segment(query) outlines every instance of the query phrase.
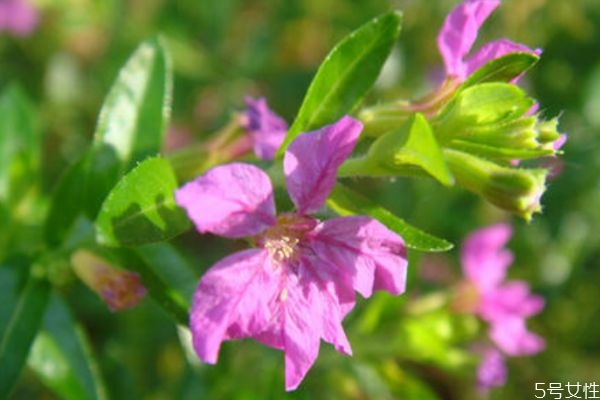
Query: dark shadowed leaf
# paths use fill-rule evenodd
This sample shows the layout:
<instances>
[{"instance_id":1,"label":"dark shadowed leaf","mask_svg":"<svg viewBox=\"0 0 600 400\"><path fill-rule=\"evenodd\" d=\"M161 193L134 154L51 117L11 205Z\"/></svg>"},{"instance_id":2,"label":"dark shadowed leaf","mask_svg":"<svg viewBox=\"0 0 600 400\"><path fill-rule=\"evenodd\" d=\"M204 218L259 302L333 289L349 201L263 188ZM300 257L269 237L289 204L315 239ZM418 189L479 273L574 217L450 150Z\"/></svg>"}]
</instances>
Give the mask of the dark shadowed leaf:
<instances>
[{"instance_id":1,"label":"dark shadowed leaf","mask_svg":"<svg viewBox=\"0 0 600 400\"><path fill-rule=\"evenodd\" d=\"M50 299L43 325L34 342L28 361L28 365L49 388L62 398L67 399L98 400L107 399L106 389L99 373L96 361L93 357L89 345L82 329L73 319L67 306L61 298L54 294Z\"/></svg>"},{"instance_id":2,"label":"dark shadowed leaf","mask_svg":"<svg viewBox=\"0 0 600 400\"><path fill-rule=\"evenodd\" d=\"M0 398L6 398L16 383L29 353L31 345L37 333L42 320L48 299L50 287L46 280L30 275L22 289L20 285L20 277L17 270L7 265L1 265L0 270L0 299L1 303L0 314Z\"/></svg>"}]
</instances>

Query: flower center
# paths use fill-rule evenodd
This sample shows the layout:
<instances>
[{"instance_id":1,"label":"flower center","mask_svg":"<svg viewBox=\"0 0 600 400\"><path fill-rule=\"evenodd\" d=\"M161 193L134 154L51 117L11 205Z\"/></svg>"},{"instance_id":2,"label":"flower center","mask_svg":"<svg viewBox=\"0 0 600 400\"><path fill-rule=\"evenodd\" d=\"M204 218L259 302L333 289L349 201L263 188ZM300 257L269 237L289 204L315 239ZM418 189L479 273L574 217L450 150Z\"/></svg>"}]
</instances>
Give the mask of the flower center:
<instances>
[{"instance_id":1,"label":"flower center","mask_svg":"<svg viewBox=\"0 0 600 400\"><path fill-rule=\"evenodd\" d=\"M278 264L297 261L300 253L299 249L302 243L305 239L307 233L314 229L318 222L316 219L307 216L290 213L286 213L279 216L276 224L268 229L259 237L258 244L265 248L269 253L271 260Z\"/></svg>"}]
</instances>

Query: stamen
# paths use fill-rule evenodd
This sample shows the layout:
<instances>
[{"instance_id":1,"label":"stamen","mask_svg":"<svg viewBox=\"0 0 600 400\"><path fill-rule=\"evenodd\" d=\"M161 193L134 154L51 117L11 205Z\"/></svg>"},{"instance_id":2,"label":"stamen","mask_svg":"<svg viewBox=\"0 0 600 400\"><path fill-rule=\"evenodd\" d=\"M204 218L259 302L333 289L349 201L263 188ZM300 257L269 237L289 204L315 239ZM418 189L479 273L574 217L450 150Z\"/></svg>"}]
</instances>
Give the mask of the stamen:
<instances>
[{"instance_id":1,"label":"stamen","mask_svg":"<svg viewBox=\"0 0 600 400\"><path fill-rule=\"evenodd\" d=\"M285 302L287 300L288 296L288 292L286 288L284 288L281 292L279 297L281 302Z\"/></svg>"},{"instance_id":2,"label":"stamen","mask_svg":"<svg viewBox=\"0 0 600 400\"><path fill-rule=\"evenodd\" d=\"M286 236L282 236L278 238L268 238L265 243L265 247L268 251L272 259L278 262L284 262L294 258L295 247L299 243L299 239L295 237Z\"/></svg>"}]
</instances>

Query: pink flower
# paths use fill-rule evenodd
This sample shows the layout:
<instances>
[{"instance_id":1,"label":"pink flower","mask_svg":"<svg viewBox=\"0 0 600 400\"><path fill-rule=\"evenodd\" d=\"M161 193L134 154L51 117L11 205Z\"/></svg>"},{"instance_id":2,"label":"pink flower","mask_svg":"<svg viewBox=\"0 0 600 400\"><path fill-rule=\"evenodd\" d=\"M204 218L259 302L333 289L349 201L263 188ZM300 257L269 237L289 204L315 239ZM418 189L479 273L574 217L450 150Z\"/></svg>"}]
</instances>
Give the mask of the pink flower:
<instances>
[{"instance_id":1,"label":"pink flower","mask_svg":"<svg viewBox=\"0 0 600 400\"><path fill-rule=\"evenodd\" d=\"M31 34L37 25L38 21L38 11L30 5L26 0L0 0L0 31L7 31L19 36L26 36Z\"/></svg>"},{"instance_id":2,"label":"pink flower","mask_svg":"<svg viewBox=\"0 0 600 400\"><path fill-rule=\"evenodd\" d=\"M489 347L484 350L482 362L479 364L477 372L477 379L479 388L484 391L492 387L502 386L506 383L507 375L507 369L504 357L500 351L492 347Z\"/></svg>"},{"instance_id":3,"label":"pink flower","mask_svg":"<svg viewBox=\"0 0 600 400\"><path fill-rule=\"evenodd\" d=\"M524 45L512 42L506 39L496 40L485 45L466 59L477 37L479 28L488 17L500 4L500 0L467 0L454 8L446 18L437 40L439 50L444 61L447 77L451 77L462 81L480 67L492 60L513 52L525 52L538 55L542 53L540 49L532 50Z\"/></svg>"},{"instance_id":4,"label":"pink flower","mask_svg":"<svg viewBox=\"0 0 600 400\"><path fill-rule=\"evenodd\" d=\"M321 339L333 345L338 351L350 355L352 350L340 322L355 304L355 291L368 298L374 290L385 290L393 294L401 294L405 288L407 260L403 239L373 219L362 216L342 217L321 221L309 215L322 207L335 182L338 167L352 152L362 128L361 123L349 117L343 117L338 122L299 136L292 142L285 154L283 166L288 191L297 211L276 215L272 184L267 175L254 165L235 163L216 167L176 191L176 202L186 210L199 232L207 232L230 238L251 237L256 247L232 254L212 266L201 279L196 290L191 311L191 329L195 351L204 362L216 363L221 343L226 340L250 337L285 352L286 390L293 390L298 386L317 357Z\"/></svg>"},{"instance_id":5,"label":"pink flower","mask_svg":"<svg viewBox=\"0 0 600 400\"><path fill-rule=\"evenodd\" d=\"M285 120L269 109L265 98L261 98L255 99L248 96L245 100L247 109L242 116L242 125L249 133L256 157L266 160L272 160L276 152L281 145L288 130L288 126Z\"/></svg>"},{"instance_id":6,"label":"pink flower","mask_svg":"<svg viewBox=\"0 0 600 400\"><path fill-rule=\"evenodd\" d=\"M489 337L497 348L506 356L532 355L541 351L545 348L545 342L543 338L527 330L526 325L526 318L539 313L545 304L542 297L530 293L529 286L525 281L505 281L506 272L513 260L513 255L505 246L511 235L511 227L506 224L498 224L473 232L468 236L463 244L461 253L463 272L472 290L475 294L472 311L489 324ZM490 369L486 365L498 365L497 355L488 355L484 356L484 361L480 368L480 374L488 374L481 371ZM498 380L483 380L490 382L501 382ZM484 387L485 382L479 381Z\"/></svg>"}]
</instances>

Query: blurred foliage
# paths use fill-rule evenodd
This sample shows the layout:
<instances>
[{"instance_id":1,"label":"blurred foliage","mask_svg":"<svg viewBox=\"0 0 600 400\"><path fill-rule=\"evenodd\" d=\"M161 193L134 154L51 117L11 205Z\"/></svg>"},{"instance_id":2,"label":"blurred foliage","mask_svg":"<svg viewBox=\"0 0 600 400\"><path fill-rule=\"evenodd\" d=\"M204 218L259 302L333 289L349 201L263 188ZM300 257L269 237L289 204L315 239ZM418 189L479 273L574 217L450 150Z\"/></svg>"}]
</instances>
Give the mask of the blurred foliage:
<instances>
[{"instance_id":1,"label":"blurred foliage","mask_svg":"<svg viewBox=\"0 0 600 400\"><path fill-rule=\"evenodd\" d=\"M204 139L243 106L244 95L265 95L275 110L291 122L314 73L325 55L341 38L367 20L391 9L402 9L404 16L401 37L369 99L388 99L425 92L440 74L441 62L434 42L439 28L454 1L378 0L371 1L313 0L211 1L185 0L37 0L42 22L32 36L23 39L0 33L0 92L18 82L29 101L23 101L23 112L36 112L38 117L30 129L41 131L40 160L24 159L24 169L43 164L41 182L33 182L19 194L19 209L25 220L43 214L46 204L28 202L29 191L52 194L62 172L80 158L92 137L99 109L120 67L141 41L161 34L174 64L171 146L177 146L175 131L187 138ZM346 359L324 344L317 362L297 392L283 393L283 360L281 353L250 341L225 343L217 366L200 365L188 348L179 345L186 342L187 329L175 327L167 314L148 299L135 309L112 314L100 300L60 266L54 280L70 309L53 297L49 306L65 321L78 320L78 326L43 323L48 343L64 347L52 334L64 328L85 343L76 353L77 360L93 353L97 369L81 374L102 376L103 390L84 382L81 391L97 391L108 398L245 399L313 398L366 399L474 399L474 361L467 345L476 335L478 324L471 319L439 312L434 288L451 284L459 274L457 247L449 253L430 255L413 252L408 294L397 298L378 293L369 303L361 301L345 323L355 356ZM540 63L528 73L524 84L549 118L562 113L560 129L569 135L561 160L548 160L556 174L543 199L544 211L528 224L514 220L516 233L510 245L517 258L509 276L528 280L547 300L545 311L530 322L531 329L547 338L548 350L534 357L510 359L509 384L490 393L492 399L534 398L535 382L600 382L600 299L597 292L600 279L600 58L600 3L595 0L506 0L481 31L480 41L503 36L544 50ZM471 194L429 181L400 179L394 182L362 181L352 182L395 214L457 244L470 230L508 217ZM189 232L172 243L184 253L183 264L199 257L203 263L189 266L196 276L238 245ZM32 356L11 399L60 398L60 391L40 378L44 352ZM11 245L24 253L37 246L41 232L24 230ZM3 231L11 222L5 203L0 203ZM424 307L428 311L411 317L411 307ZM7 112L0 98L0 111Z\"/></svg>"}]
</instances>

